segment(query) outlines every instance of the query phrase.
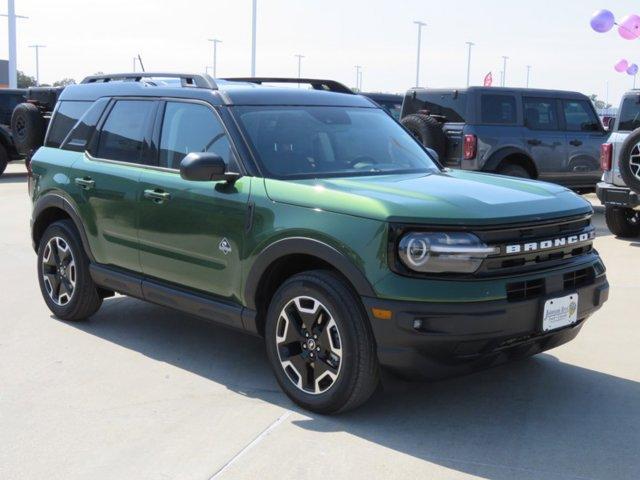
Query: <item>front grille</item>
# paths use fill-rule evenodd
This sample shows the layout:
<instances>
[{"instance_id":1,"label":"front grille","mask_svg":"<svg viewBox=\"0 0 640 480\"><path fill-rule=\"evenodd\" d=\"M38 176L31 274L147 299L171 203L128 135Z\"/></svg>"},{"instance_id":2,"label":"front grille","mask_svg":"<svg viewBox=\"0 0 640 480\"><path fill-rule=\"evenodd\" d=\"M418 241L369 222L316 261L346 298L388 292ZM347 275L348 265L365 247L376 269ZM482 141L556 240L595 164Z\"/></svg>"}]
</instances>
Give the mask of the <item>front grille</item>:
<instances>
[{"instance_id":1,"label":"front grille","mask_svg":"<svg viewBox=\"0 0 640 480\"><path fill-rule=\"evenodd\" d=\"M576 289L582 286L592 283L595 277L595 272L593 267L589 267L584 269L578 270L564 274L563 279L564 290L571 290Z\"/></svg>"},{"instance_id":2,"label":"front grille","mask_svg":"<svg viewBox=\"0 0 640 480\"><path fill-rule=\"evenodd\" d=\"M545 279L535 279L527 281L517 282L507 284L507 300L511 302L525 300L537 297L543 295L545 291Z\"/></svg>"}]
</instances>

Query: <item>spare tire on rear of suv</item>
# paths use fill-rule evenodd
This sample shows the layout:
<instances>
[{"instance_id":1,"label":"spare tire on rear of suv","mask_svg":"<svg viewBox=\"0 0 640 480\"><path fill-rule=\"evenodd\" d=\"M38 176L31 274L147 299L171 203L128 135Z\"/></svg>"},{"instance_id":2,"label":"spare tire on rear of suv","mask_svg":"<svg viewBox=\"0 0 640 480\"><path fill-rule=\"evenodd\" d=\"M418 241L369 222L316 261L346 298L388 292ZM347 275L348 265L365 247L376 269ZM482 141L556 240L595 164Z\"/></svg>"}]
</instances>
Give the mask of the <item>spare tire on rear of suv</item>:
<instances>
[{"instance_id":1,"label":"spare tire on rear of suv","mask_svg":"<svg viewBox=\"0 0 640 480\"><path fill-rule=\"evenodd\" d=\"M46 128L46 123L40 111L36 105L29 103L22 103L17 105L12 114L11 123L11 128L14 144L17 150L20 154L29 156L43 144Z\"/></svg>"},{"instance_id":2,"label":"spare tire on rear of suv","mask_svg":"<svg viewBox=\"0 0 640 480\"><path fill-rule=\"evenodd\" d=\"M422 114L412 114L405 117L401 120L402 125L414 135L424 146L432 149L443 159L446 152L447 139L440 122L428 115Z\"/></svg>"},{"instance_id":3,"label":"spare tire on rear of suv","mask_svg":"<svg viewBox=\"0 0 640 480\"><path fill-rule=\"evenodd\" d=\"M637 192L640 192L640 127L631 132L625 140L622 145L619 157L619 163L620 173L626 185Z\"/></svg>"}]
</instances>

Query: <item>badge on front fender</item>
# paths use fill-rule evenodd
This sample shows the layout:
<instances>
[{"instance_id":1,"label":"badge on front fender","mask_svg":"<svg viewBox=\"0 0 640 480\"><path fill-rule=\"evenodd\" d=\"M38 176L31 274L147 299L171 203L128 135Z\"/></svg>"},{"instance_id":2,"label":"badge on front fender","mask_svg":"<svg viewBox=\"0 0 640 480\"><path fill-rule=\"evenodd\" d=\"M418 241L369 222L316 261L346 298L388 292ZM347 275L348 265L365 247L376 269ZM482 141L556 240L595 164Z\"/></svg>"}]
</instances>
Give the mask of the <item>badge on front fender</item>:
<instances>
[{"instance_id":1,"label":"badge on front fender","mask_svg":"<svg viewBox=\"0 0 640 480\"><path fill-rule=\"evenodd\" d=\"M223 238L220 242L218 246L219 249L225 256L232 251L231 245L230 244L226 238Z\"/></svg>"}]
</instances>

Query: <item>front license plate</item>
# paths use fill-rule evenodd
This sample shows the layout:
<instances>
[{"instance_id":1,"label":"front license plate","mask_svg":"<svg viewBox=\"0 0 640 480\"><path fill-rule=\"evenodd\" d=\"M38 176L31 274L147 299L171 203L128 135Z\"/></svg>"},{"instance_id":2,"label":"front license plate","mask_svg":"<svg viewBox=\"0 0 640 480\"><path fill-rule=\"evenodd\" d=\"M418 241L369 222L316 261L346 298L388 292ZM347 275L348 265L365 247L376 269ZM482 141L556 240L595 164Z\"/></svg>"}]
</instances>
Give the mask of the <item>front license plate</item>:
<instances>
[{"instance_id":1,"label":"front license plate","mask_svg":"<svg viewBox=\"0 0 640 480\"><path fill-rule=\"evenodd\" d=\"M544 308L542 325L545 332L561 328L573 324L577 322L578 300L578 293L563 297L550 299L545 302Z\"/></svg>"}]
</instances>

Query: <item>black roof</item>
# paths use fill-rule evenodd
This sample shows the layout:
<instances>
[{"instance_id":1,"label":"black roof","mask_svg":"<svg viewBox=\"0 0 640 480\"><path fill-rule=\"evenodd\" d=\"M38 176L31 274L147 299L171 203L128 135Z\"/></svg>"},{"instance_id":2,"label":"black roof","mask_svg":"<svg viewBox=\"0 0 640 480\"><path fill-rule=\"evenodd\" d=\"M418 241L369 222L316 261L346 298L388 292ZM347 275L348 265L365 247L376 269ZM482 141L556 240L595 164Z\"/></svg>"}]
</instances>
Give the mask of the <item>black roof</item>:
<instances>
[{"instance_id":1,"label":"black roof","mask_svg":"<svg viewBox=\"0 0 640 480\"><path fill-rule=\"evenodd\" d=\"M302 83L309 83L314 89L268 86L261 83L274 82L298 83L290 79L244 78L240 81L233 80L215 79L205 75L160 73L132 73L124 74L103 75L88 77L79 85L71 85L65 88L59 99L63 101L94 101L99 98L115 96L144 97L164 97L198 99L206 101L214 105L292 105L347 106L377 108L368 99L355 95L347 88L335 81L310 79L298 79ZM331 88L331 90L315 88Z\"/></svg>"},{"instance_id":2,"label":"black roof","mask_svg":"<svg viewBox=\"0 0 640 480\"><path fill-rule=\"evenodd\" d=\"M580 92L562 90L525 88L515 87L496 87L472 86L467 88L454 88L436 89L417 87L412 88L408 90L407 95L412 95L414 91L418 96L421 94L451 94L454 92L461 94L467 93L474 94L472 93L517 94L533 96L549 97L572 98L580 97L589 98Z\"/></svg>"}]
</instances>

